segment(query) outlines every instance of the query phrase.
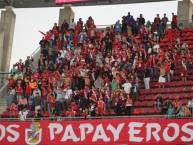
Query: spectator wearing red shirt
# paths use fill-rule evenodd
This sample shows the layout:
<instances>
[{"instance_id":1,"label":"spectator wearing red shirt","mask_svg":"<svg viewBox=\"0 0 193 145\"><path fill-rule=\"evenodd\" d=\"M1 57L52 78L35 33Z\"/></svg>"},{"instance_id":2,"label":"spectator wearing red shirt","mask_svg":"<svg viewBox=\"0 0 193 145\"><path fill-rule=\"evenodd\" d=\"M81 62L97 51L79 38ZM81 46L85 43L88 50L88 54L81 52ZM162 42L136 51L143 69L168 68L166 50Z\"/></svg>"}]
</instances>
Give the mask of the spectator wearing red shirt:
<instances>
[{"instance_id":1,"label":"spectator wearing red shirt","mask_svg":"<svg viewBox=\"0 0 193 145\"><path fill-rule=\"evenodd\" d=\"M30 85L29 86L29 82L27 82L26 85L25 96L28 101L29 98L32 94L32 89Z\"/></svg>"},{"instance_id":2,"label":"spectator wearing red shirt","mask_svg":"<svg viewBox=\"0 0 193 145\"><path fill-rule=\"evenodd\" d=\"M9 107L10 108L8 108L10 112L9 112L12 117L18 116L17 115L18 107L15 103L14 101Z\"/></svg>"},{"instance_id":3,"label":"spectator wearing red shirt","mask_svg":"<svg viewBox=\"0 0 193 145\"><path fill-rule=\"evenodd\" d=\"M172 44L173 38L173 28L172 30L170 26L167 31L166 29L166 35L168 38L170 42L170 44Z\"/></svg>"},{"instance_id":4,"label":"spectator wearing red shirt","mask_svg":"<svg viewBox=\"0 0 193 145\"><path fill-rule=\"evenodd\" d=\"M9 88L14 88L15 80L14 81L12 74L10 78L8 78L6 79L10 82L8 84Z\"/></svg>"},{"instance_id":5,"label":"spectator wearing red shirt","mask_svg":"<svg viewBox=\"0 0 193 145\"><path fill-rule=\"evenodd\" d=\"M36 69L34 73L33 71L33 79L36 81L38 81L40 75Z\"/></svg>"},{"instance_id":6,"label":"spectator wearing red shirt","mask_svg":"<svg viewBox=\"0 0 193 145\"><path fill-rule=\"evenodd\" d=\"M172 14L172 19L171 26L172 24L172 29L176 29L180 31L182 30L178 27L177 14L176 16L173 12Z\"/></svg>"},{"instance_id":7,"label":"spectator wearing red shirt","mask_svg":"<svg viewBox=\"0 0 193 145\"><path fill-rule=\"evenodd\" d=\"M104 101L103 100L101 95L99 98L99 101L97 103L97 110L98 108L97 112L98 110L98 115L101 116L103 116L105 105Z\"/></svg>"},{"instance_id":8,"label":"spectator wearing red shirt","mask_svg":"<svg viewBox=\"0 0 193 145\"><path fill-rule=\"evenodd\" d=\"M23 93L23 87L22 89L21 84L18 84L16 88L15 87L16 93L17 103L19 103L22 95Z\"/></svg>"},{"instance_id":9,"label":"spectator wearing red shirt","mask_svg":"<svg viewBox=\"0 0 193 145\"><path fill-rule=\"evenodd\" d=\"M68 110L66 113L66 117L71 117L69 118L73 117L71 118L75 117L75 110L74 112L70 106Z\"/></svg>"},{"instance_id":10,"label":"spectator wearing red shirt","mask_svg":"<svg viewBox=\"0 0 193 145\"><path fill-rule=\"evenodd\" d=\"M23 73L23 71L25 67L24 62L23 64L22 59L19 59L19 62L14 65L17 66L17 69L19 73Z\"/></svg>"},{"instance_id":11,"label":"spectator wearing red shirt","mask_svg":"<svg viewBox=\"0 0 193 145\"><path fill-rule=\"evenodd\" d=\"M77 113L79 111L78 107L74 101L72 101L70 105L71 109Z\"/></svg>"},{"instance_id":12,"label":"spectator wearing red shirt","mask_svg":"<svg viewBox=\"0 0 193 145\"><path fill-rule=\"evenodd\" d=\"M158 28L158 24L162 21L161 20L159 16L159 14L157 14L157 15L154 19L154 23L156 30Z\"/></svg>"}]
</instances>

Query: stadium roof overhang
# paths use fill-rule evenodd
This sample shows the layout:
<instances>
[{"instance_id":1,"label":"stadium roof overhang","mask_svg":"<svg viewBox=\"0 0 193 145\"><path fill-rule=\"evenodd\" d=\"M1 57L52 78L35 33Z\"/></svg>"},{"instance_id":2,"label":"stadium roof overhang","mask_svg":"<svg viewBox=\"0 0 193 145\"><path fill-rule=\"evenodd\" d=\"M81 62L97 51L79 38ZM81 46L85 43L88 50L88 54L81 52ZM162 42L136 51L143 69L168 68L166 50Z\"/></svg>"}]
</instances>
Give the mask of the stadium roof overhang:
<instances>
[{"instance_id":1,"label":"stadium roof overhang","mask_svg":"<svg viewBox=\"0 0 193 145\"><path fill-rule=\"evenodd\" d=\"M64 5L62 4L57 4L56 5L55 0L0 0L0 7L1 9L6 7L7 6L12 6L14 8L32 8L49 7L61 7ZM110 5L121 4L138 3L156 2L165 1L176 1L174 0L90 0L89 2L85 2L73 3L72 6L86 6L103 5Z\"/></svg>"}]
</instances>

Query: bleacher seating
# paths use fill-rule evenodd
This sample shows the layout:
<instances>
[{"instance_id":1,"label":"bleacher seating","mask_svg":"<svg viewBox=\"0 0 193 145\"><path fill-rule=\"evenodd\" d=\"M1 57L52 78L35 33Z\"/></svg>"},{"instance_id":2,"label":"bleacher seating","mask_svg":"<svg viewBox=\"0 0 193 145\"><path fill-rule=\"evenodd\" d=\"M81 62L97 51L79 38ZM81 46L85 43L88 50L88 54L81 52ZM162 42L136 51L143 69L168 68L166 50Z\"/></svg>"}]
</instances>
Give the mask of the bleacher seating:
<instances>
[{"instance_id":1,"label":"bleacher seating","mask_svg":"<svg viewBox=\"0 0 193 145\"><path fill-rule=\"evenodd\" d=\"M96 51L104 53L102 49L104 46L105 48L108 43L103 46L102 41L105 37L100 37L97 35L101 35L104 33L98 33L96 29L95 30L94 28L92 33L97 33L96 36L92 36L94 37L88 36L89 41L88 39L87 42L85 37L85 42L78 43L78 41L83 41L79 39L84 39L84 36L81 37L82 33L83 32L79 33L75 31L75 35L73 40L70 40L75 43L74 47L79 48L84 47L86 47L81 49L80 48L81 54L79 51L80 54L75 54L74 49L73 51L74 48L71 51L71 45L74 45L71 43L72 44L67 44L68 47L65 46L63 49L63 46L61 51L61 47L58 42L59 38L55 40L55 46L52 46L52 40L49 40L49 46L52 51L53 48L53 52L50 54L55 53L56 53L56 57L55 62L50 61L49 64L49 68L48 65L46 67L47 60L44 60L43 54L43 50L39 61L38 67L40 72L42 73L41 67L45 68L44 73L46 72L49 74L48 76L43 76L39 73L38 79L36 80L34 76L33 81L29 82L31 81L28 77L24 78L24 82L26 83L34 83L34 81L35 80L37 84L35 85L38 85L33 88L33 91L37 86L42 89L44 87L46 87L46 91L49 91L50 94L53 89L57 94L57 91L61 91L61 90L67 94L66 92L68 91L68 87L74 91L70 94L69 98L72 97L70 101L64 105L68 105L69 108L64 108L62 103L58 99L57 101L57 95L54 99L54 92L52 95L53 98L57 103L56 104L54 109L60 109L59 113L60 116L64 117L69 116L66 114L69 114L68 109L71 108L74 109L73 111L75 112L76 116L85 116L90 114L85 115L86 109L91 110L91 102L96 104L95 108L97 109L98 116L102 116L102 115L106 116L117 115L122 115L126 116L129 114L125 114L125 108L128 107L127 104L128 95L123 90L122 86L123 82L127 81L128 79L131 83L133 88L133 85L134 87L136 82L139 83L140 88L139 92L139 96L137 100L133 101L132 108L132 115L159 115L163 114L162 110L163 102L168 99L172 101L176 100L177 97L182 103L182 105L186 105L188 102L193 96L193 87L192 89L193 81L193 68L191 67L187 72L187 81L182 81L182 77L181 76L182 72L181 68L178 64L179 60L175 60L175 66L174 73L171 77L171 82L165 82L164 85L164 89L158 82L158 78L154 79L150 78L150 89L145 89L144 83L143 79L139 79L136 81L135 79L139 77L139 78L144 76L140 76L140 73L135 75L136 71L135 73L135 68L133 70L133 66L136 67L138 65L134 66L135 62L137 64L134 60L132 63L132 67L127 70L128 71L125 76L120 73L122 76L119 78L118 76L114 75L113 72L114 71L116 66L116 62L115 59L120 60L119 55L125 56L123 55L125 54L120 54L118 53L123 51L118 50L124 46L120 43L124 43L123 42L119 42L118 38L114 39L111 40L113 40L112 45L114 47L109 58L110 60L110 56L113 61L115 61L115 64L111 63L110 62L109 60L105 60L107 56L106 54L102 54L102 56L98 55ZM174 37L171 43L167 35L163 38L160 39L160 49L166 52L169 48L169 46L174 47L176 44L176 39L179 38L180 40L180 45L181 45L185 42L189 45L188 48L192 55L193 51L193 41L191 41L193 37L193 28L187 28L183 30L182 29L181 35L174 35ZM112 87L112 84L108 84L109 81L110 83L110 77L108 77L108 72L103 71L108 68L103 68L103 64L104 66L109 65L110 65L110 70L108 70L112 72L112 80L113 76L118 83L119 81L119 86L120 88L116 87L118 88L114 91L111 91L111 93L108 92L106 85L107 83L107 86ZM75 85L76 82L74 81L76 78L79 82L81 78L85 80L88 77L90 77L89 85L81 86ZM69 85L64 85L65 81L63 82L57 82L55 86L55 82L51 83L53 78L50 76L54 76L54 81L60 78L65 79L65 77L69 77L70 81ZM45 108L40 110L40 114L44 117L48 117L51 115L50 114L47 107L45 107ZM99 76L103 76L102 80L106 81L106 84L103 82L105 85L102 85L98 88L97 84L99 82L95 83L98 79L102 79L100 78L101 77L95 78L96 73ZM27 110L31 110L29 115L27 116L30 117L34 117L38 114L35 112L33 107L28 105L27 106ZM155 104L156 96L158 93L162 98L162 103L158 108ZM110 98L112 103L110 107L110 109L104 109L109 104L106 102L107 96L110 94L114 97ZM101 41L99 45L101 45L100 51L98 50L91 44L91 40L93 44L98 43L93 40L98 39ZM108 36L108 39L113 35L112 37L115 37L117 33L112 28L112 35L109 31L110 27L106 29ZM139 34L133 38L133 41L137 41L135 44L139 41L141 41L141 37L143 37ZM54 28L53 27L54 35L57 35L57 37L60 37L59 32L58 27ZM9 111L6 111L0 116L6 118L10 116ZM65 50L68 55L66 58L61 58L60 54L64 52ZM71 56L75 56L78 61L79 59L78 63L74 64L72 63L75 63L70 61L74 59L76 59ZM148 58L149 56L145 56L148 57L142 60L142 61L146 62L146 66L148 63ZM90 29L87 30L89 34L92 25L95 28L94 23L93 25L89 23L86 25L90 25ZM105 110L104 112L100 113L100 108L99 108L102 103L103 108L101 109ZM70 104L71 102L75 103L78 109L73 108L76 108ZM63 33L74 33L70 30L64 30L67 31ZM100 59L103 59L101 66L97 65L100 63ZM79 26L77 23L77 29L81 29L80 22ZM77 94L80 95L78 100L75 98ZM35 73L30 70L29 72L27 71L24 73ZM119 70L121 71L125 71L122 69L126 69L120 65L123 68ZM53 62L54 65L53 68L50 67ZM104 61L109 61L109 63L105 64ZM82 105L79 105L83 102L87 104ZM130 96L135 96L132 93L130 93ZM161 65L163 60L159 60ZM136 55L133 59L135 58L138 59L136 54L134 55ZM106 76L104 76L103 75L103 73L106 73ZM119 95L123 92L123 96ZM57 104L59 101L61 106ZM47 57L51 57L50 56L51 55L45 54L48 55ZM40 83L37 80L41 79ZM60 83L62 84L63 83L63 85L59 86ZM45 106L43 105L42 105L42 109ZM108 53L111 53L108 49ZM113 59L112 58L113 55L115 55ZM84 55L85 59L82 59ZM130 77L127 77L128 73ZM117 101L113 102L113 99ZM91 69L95 68L94 71ZM92 100L89 98L93 97ZM15 103L18 104L17 100ZM86 58L90 57L88 60ZM118 98L117 96L116 92L117 94L118 92ZM117 48L120 45L119 49ZM128 49L130 49L129 47L128 45ZM136 53L135 51L132 53ZM92 52L92 54L88 53ZM68 61L68 57L70 58ZM90 70L87 68L91 68ZM99 71L95 73L95 71ZM71 82L73 79L73 83ZM46 92L47 94L48 96L48 92ZM49 101L51 100L47 100L45 101ZM75 69L71 69L74 68L75 66ZM48 68L51 70L46 69ZM46 71L50 71L51 72L48 72ZM123 78L126 77L127 79ZM60 33L62 32L63 34L62 30ZM66 53L62 54L65 55L65 54ZM80 76L77 75L81 74L80 75ZM83 82L86 83L86 82L87 81ZM7 110L9 110L8 107ZM47 48L42 48L45 49ZM146 55L148 54L143 54ZM18 65L17 63L16 66ZM78 74L77 72L78 69ZM133 100L135 99L134 97ZM60 107L62 108L61 110Z\"/></svg>"}]
</instances>

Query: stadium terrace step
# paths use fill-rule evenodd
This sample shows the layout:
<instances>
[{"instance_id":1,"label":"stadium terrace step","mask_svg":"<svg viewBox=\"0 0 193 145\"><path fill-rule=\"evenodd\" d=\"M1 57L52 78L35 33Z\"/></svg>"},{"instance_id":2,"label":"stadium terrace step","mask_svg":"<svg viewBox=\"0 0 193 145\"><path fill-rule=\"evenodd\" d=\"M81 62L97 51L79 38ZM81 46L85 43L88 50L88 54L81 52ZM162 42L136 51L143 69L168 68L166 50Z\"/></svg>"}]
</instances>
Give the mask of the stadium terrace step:
<instances>
[{"instance_id":1,"label":"stadium terrace step","mask_svg":"<svg viewBox=\"0 0 193 145\"><path fill-rule=\"evenodd\" d=\"M7 96L6 95L4 96L0 99L0 114L2 114L5 110L6 112L7 104Z\"/></svg>"}]
</instances>

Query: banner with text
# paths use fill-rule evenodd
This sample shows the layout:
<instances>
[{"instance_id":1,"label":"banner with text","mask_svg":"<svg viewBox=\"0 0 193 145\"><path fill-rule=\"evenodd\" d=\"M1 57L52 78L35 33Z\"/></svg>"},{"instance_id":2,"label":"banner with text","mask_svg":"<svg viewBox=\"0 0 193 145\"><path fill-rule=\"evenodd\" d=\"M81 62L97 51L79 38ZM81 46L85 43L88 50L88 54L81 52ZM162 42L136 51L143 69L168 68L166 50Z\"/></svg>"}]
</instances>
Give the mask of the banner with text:
<instances>
[{"instance_id":1,"label":"banner with text","mask_svg":"<svg viewBox=\"0 0 193 145\"><path fill-rule=\"evenodd\" d=\"M0 145L11 145L16 143L19 145L24 145L28 144L33 145L60 145L64 144L68 145L79 144L85 145L98 144L137 144L166 144L188 144L193 143L193 119L189 119L163 120L154 120L124 119L114 119L110 120L94 120L72 121L56 121L52 122L50 121L28 122L0 122Z\"/></svg>"}]
</instances>

